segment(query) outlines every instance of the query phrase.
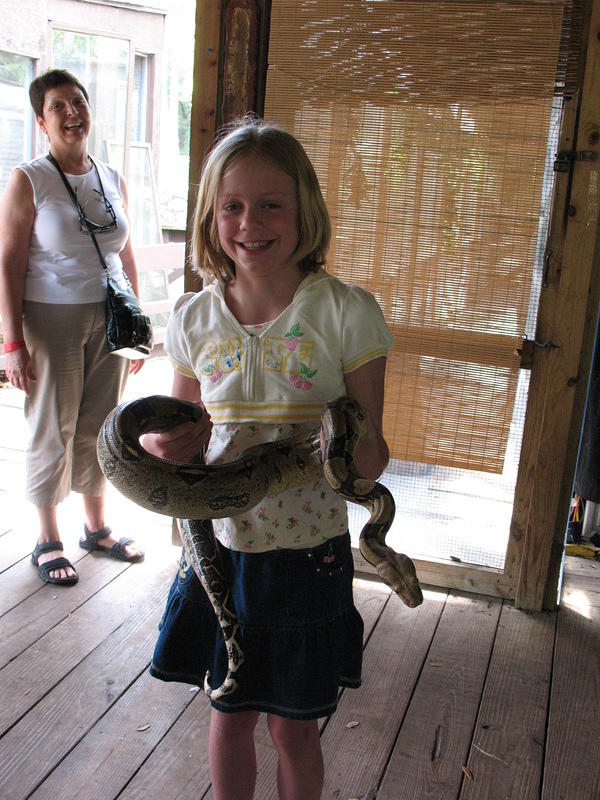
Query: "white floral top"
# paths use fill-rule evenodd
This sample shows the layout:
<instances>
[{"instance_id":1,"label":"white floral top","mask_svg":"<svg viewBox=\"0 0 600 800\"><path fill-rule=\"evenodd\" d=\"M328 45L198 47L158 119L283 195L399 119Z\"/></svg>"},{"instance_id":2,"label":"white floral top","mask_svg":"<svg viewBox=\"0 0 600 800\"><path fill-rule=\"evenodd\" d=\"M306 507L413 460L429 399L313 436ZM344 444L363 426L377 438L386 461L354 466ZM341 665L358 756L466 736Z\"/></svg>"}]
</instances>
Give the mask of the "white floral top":
<instances>
[{"instance_id":1,"label":"white floral top","mask_svg":"<svg viewBox=\"0 0 600 800\"><path fill-rule=\"evenodd\" d=\"M346 502L330 488L326 480L323 478L314 483L273 495L266 496L262 502L246 513L225 519L219 519L212 521L216 536L222 544L230 549L247 552L262 552L279 548L298 548L313 547L335 536L346 532L348 526ZM260 443L282 439L302 431L309 432L315 428L314 424L300 424L231 423L215 425L207 454L207 463L221 463L234 460L250 447Z\"/></svg>"},{"instance_id":2,"label":"white floral top","mask_svg":"<svg viewBox=\"0 0 600 800\"><path fill-rule=\"evenodd\" d=\"M227 307L220 285L212 284L196 294L188 293L178 300L169 319L165 348L177 370L200 381L202 399L213 420L213 430L206 463L225 463L236 459L251 446L285 438L301 431L309 432L319 426L323 404L346 394L344 376L377 357L386 356L393 340L376 299L362 288L348 285L321 270L306 276L298 288L291 304L275 319L256 326L242 326ZM265 499L247 513L214 521L215 535L224 546L237 551L260 552L282 548L311 548L348 530L346 505L324 479Z\"/></svg>"}]
</instances>

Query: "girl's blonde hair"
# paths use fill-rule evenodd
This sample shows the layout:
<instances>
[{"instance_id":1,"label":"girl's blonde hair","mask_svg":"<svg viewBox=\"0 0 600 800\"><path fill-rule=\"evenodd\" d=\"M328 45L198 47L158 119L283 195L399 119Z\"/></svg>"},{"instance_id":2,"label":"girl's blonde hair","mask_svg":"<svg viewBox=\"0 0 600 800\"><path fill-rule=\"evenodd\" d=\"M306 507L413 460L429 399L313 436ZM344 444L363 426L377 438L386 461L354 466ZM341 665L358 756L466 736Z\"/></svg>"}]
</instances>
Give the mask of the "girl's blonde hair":
<instances>
[{"instance_id":1,"label":"girl's blonde hair","mask_svg":"<svg viewBox=\"0 0 600 800\"><path fill-rule=\"evenodd\" d=\"M250 155L258 156L292 177L297 189L299 239L295 252L300 270L307 273L315 271L324 264L331 235L330 219L315 171L303 147L296 138L274 123L247 116L226 126L205 160L194 215L192 242L192 259L195 270L226 284L235 278L235 264L224 252L220 243L215 216L217 197L222 178L227 168L237 159Z\"/></svg>"}]
</instances>

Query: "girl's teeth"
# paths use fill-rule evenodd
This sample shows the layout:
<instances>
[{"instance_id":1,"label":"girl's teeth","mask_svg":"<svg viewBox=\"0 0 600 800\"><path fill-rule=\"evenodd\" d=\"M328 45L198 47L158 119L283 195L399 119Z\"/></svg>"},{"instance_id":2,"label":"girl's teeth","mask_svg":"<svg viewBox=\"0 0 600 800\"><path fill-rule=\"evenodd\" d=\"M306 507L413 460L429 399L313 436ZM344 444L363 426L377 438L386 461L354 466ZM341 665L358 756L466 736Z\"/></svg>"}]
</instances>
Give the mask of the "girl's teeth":
<instances>
[{"instance_id":1,"label":"girl's teeth","mask_svg":"<svg viewBox=\"0 0 600 800\"><path fill-rule=\"evenodd\" d=\"M257 249L261 247L263 247L268 243L266 242L247 242L243 244L246 249Z\"/></svg>"}]
</instances>

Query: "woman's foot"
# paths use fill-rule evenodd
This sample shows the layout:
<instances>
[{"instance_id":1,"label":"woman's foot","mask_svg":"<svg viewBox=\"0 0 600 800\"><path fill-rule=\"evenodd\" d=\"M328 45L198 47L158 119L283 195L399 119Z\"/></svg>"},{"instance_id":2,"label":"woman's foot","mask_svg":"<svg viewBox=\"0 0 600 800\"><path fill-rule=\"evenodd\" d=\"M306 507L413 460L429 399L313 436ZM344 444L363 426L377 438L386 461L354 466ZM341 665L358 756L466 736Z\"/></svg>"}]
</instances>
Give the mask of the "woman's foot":
<instances>
[{"instance_id":1,"label":"woman's foot","mask_svg":"<svg viewBox=\"0 0 600 800\"><path fill-rule=\"evenodd\" d=\"M141 561L144 557L144 552L132 546L133 539L124 537L117 541L113 536L111 529L106 526L94 531L90 531L86 525L84 525L84 534L79 543L82 548L91 552L95 550L102 551L107 555L118 560L133 562Z\"/></svg>"},{"instance_id":2,"label":"woman's foot","mask_svg":"<svg viewBox=\"0 0 600 800\"><path fill-rule=\"evenodd\" d=\"M78 574L70 562L62 555L63 549L62 542L55 540L38 541L32 553L31 559L33 564L38 567L38 574L43 581L59 585L72 585L76 583L78 579Z\"/></svg>"}]
</instances>

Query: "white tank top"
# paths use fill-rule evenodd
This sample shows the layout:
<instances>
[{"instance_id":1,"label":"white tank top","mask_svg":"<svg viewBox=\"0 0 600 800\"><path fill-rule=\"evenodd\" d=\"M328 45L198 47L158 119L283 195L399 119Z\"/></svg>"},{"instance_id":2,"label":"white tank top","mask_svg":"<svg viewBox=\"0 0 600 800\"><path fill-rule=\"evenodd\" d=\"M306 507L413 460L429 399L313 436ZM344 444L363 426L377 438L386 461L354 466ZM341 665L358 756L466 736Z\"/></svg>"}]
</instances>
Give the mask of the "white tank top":
<instances>
[{"instance_id":1,"label":"white tank top","mask_svg":"<svg viewBox=\"0 0 600 800\"><path fill-rule=\"evenodd\" d=\"M29 177L34 193L35 217L30 239L24 298L31 301L60 304L74 304L104 301L106 291L106 277L89 234L81 230L78 214L57 170L45 156L18 166ZM96 238L110 272L119 283L123 282L122 264L119 255L129 237L129 226L123 205L119 175L114 168L95 160L105 193L114 210L117 221L117 229L97 234ZM93 168L84 175L65 174L87 217L101 226L111 221L104 206L96 173Z\"/></svg>"}]
</instances>

